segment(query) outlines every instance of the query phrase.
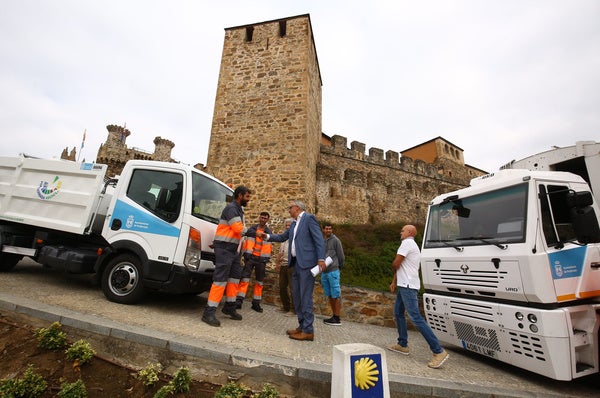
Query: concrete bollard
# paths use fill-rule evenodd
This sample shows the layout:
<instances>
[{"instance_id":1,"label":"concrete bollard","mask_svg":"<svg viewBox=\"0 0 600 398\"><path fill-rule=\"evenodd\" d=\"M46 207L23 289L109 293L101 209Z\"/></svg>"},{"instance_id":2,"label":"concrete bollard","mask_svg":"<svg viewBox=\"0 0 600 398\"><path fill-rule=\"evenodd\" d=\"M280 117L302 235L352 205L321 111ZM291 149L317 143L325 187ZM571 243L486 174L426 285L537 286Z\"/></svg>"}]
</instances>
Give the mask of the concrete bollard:
<instances>
[{"instance_id":1,"label":"concrete bollard","mask_svg":"<svg viewBox=\"0 0 600 398\"><path fill-rule=\"evenodd\" d=\"M332 377L330 398L390 398L389 386L389 382L386 357L384 349L368 344L355 343L338 345L333 347Z\"/></svg>"}]
</instances>

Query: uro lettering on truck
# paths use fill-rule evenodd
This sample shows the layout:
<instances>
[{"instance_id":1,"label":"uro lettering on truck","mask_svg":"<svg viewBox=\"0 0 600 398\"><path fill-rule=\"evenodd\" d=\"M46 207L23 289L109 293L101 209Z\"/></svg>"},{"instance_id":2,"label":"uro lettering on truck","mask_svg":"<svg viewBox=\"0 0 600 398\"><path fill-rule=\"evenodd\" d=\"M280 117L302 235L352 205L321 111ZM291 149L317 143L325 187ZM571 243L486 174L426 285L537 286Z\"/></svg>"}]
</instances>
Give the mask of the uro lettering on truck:
<instances>
[{"instance_id":1,"label":"uro lettering on truck","mask_svg":"<svg viewBox=\"0 0 600 398\"><path fill-rule=\"evenodd\" d=\"M156 216L149 213L139 208L130 205L120 200L117 200L111 220L111 224L114 219L119 219L122 221L123 229L166 236L179 237L180 233L179 229Z\"/></svg>"}]
</instances>

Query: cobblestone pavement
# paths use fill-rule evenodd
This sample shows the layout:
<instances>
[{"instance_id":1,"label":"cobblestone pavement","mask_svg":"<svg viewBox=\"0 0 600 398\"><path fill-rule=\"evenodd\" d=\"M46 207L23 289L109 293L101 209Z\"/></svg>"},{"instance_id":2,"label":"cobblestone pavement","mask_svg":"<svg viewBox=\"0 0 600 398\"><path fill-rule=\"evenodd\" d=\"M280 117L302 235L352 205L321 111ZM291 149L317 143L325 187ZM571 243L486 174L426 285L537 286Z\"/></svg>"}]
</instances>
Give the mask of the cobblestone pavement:
<instances>
[{"instance_id":1,"label":"cobblestone pavement","mask_svg":"<svg viewBox=\"0 0 600 398\"><path fill-rule=\"evenodd\" d=\"M201 322L200 317L206 301L206 295L188 296L151 295L141 305L127 306L106 301L99 287L91 286L91 277L60 274L42 267L29 260L23 260L11 273L0 273L0 312L10 311L21 312L44 318L58 317L78 327L144 343L165 344L166 349L181 346L216 360L225 358L227 362L249 367L263 365L287 374L291 372L306 378L314 377L323 381L331 378L332 349L335 345L351 343L365 343L384 348L396 342L396 329L342 321L342 326L325 326L319 316L315 321L315 342L291 341L284 331L297 326L296 320L279 313L274 306L263 305L264 313L253 312L247 302L240 312L244 318L241 322L232 320L218 311L217 315L223 325L219 328L211 327ZM392 390L427 396L522 397L567 397L600 396L599 383L600 377L596 376L570 382L559 382L458 349L446 347L451 357L441 369L431 369L426 367L431 355L424 339L416 331L409 331L410 357L386 350L389 379Z\"/></svg>"}]
</instances>

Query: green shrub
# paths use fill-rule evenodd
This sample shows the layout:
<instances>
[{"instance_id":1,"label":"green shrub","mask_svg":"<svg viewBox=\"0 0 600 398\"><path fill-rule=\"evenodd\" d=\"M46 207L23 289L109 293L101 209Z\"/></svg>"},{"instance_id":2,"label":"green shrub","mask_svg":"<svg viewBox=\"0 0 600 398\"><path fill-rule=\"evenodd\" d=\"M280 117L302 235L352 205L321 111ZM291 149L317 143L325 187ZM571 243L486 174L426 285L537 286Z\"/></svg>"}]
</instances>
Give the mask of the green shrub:
<instances>
[{"instance_id":1,"label":"green shrub","mask_svg":"<svg viewBox=\"0 0 600 398\"><path fill-rule=\"evenodd\" d=\"M188 392L190 388L191 378L190 372L189 368L185 367L180 367L175 373L170 383L174 388L174 392L178 393L183 392Z\"/></svg>"},{"instance_id":2,"label":"green shrub","mask_svg":"<svg viewBox=\"0 0 600 398\"><path fill-rule=\"evenodd\" d=\"M164 386L163 386L154 394L153 398L165 398L169 396L174 394L174 386L170 383Z\"/></svg>"},{"instance_id":3,"label":"green shrub","mask_svg":"<svg viewBox=\"0 0 600 398\"><path fill-rule=\"evenodd\" d=\"M87 398L88 395L86 387L84 383L80 378L76 381L71 383L62 383L61 388L58 394L59 397L64 398Z\"/></svg>"},{"instance_id":4,"label":"green shrub","mask_svg":"<svg viewBox=\"0 0 600 398\"><path fill-rule=\"evenodd\" d=\"M263 385L263 387L262 391L258 393L253 395L252 398L275 398L279 397L279 392L271 385L267 383Z\"/></svg>"},{"instance_id":5,"label":"green shrub","mask_svg":"<svg viewBox=\"0 0 600 398\"><path fill-rule=\"evenodd\" d=\"M155 364L150 364L145 368L140 370L137 375L137 378L142 381L143 384L147 386L151 386L155 384L159 380L158 373L162 370L162 366L159 362Z\"/></svg>"},{"instance_id":6,"label":"green shrub","mask_svg":"<svg viewBox=\"0 0 600 398\"><path fill-rule=\"evenodd\" d=\"M389 291L389 286L393 277L391 265L401 241L400 234L404 222L390 224L362 225L341 224L332 226L335 233L342 242L346 259L345 265L341 273L341 283L345 285L362 287L380 291ZM415 239L417 244L421 244L423 226L416 225L419 232Z\"/></svg>"},{"instance_id":7,"label":"green shrub","mask_svg":"<svg viewBox=\"0 0 600 398\"><path fill-rule=\"evenodd\" d=\"M62 325L58 322L53 322L49 328L42 328L36 329L35 333L35 337L37 338L39 347L51 350L57 350L62 348L66 345L67 339L66 333L61 330Z\"/></svg>"},{"instance_id":8,"label":"green shrub","mask_svg":"<svg viewBox=\"0 0 600 398\"><path fill-rule=\"evenodd\" d=\"M214 396L216 398L239 398L243 397L247 389L244 385L239 385L233 382L229 382L229 383L220 387L216 392Z\"/></svg>"},{"instance_id":9,"label":"green shrub","mask_svg":"<svg viewBox=\"0 0 600 398\"><path fill-rule=\"evenodd\" d=\"M47 385L42 376L34 372L33 364L29 364L22 378L9 379L0 381L0 397L5 398L36 398L41 396L45 392Z\"/></svg>"},{"instance_id":10,"label":"green shrub","mask_svg":"<svg viewBox=\"0 0 600 398\"><path fill-rule=\"evenodd\" d=\"M82 339L72 344L65 352L68 360L73 361L79 361L79 364L83 364L87 362L93 358L96 353L92 348L89 342Z\"/></svg>"}]
</instances>

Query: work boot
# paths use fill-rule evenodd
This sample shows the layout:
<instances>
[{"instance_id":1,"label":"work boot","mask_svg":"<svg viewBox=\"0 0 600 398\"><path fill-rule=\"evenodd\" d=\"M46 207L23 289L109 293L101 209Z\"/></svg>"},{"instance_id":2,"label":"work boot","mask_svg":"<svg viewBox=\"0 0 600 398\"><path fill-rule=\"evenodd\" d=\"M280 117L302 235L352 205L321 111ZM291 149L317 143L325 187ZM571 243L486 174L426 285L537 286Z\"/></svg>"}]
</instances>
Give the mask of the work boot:
<instances>
[{"instance_id":1,"label":"work boot","mask_svg":"<svg viewBox=\"0 0 600 398\"><path fill-rule=\"evenodd\" d=\"M235 309L242 309L243 299L244 298L237 298L235 304Z\"/></svg>"},{"instance_id":2,"label":"work boot","mask_svg":"<svg viewBox=\"0 0 600 398\"><path fill-rule=\"evenodd\" d=\"M215 314L216 308L212 307L206 307L202 317L201 320L211 326L218 327L220 326L220 322L215 316Z\"/></svg>"},{"instance_id":3,"label":"work boot","mask_svg":"<svg viewBox=\"0 0 600 398\"><path fill-rule=\"evenodd\" d=\"M226 315L230 316L231 319L236 320L242 320L242 315L236 312L236 302L226 302L222 309L222 313Z\"/></svg>"},{"instance_id":4,"label":"work boot","mask_svg":"<svg viewBox=\"0 0 600 398\"><path fill-rule=\"evenodd\" d=\"M261 306L259 302L253 301L252 304L251 308L255 311L261 313L263 312L263 308Z\"/></svg>"}]
</instances>

